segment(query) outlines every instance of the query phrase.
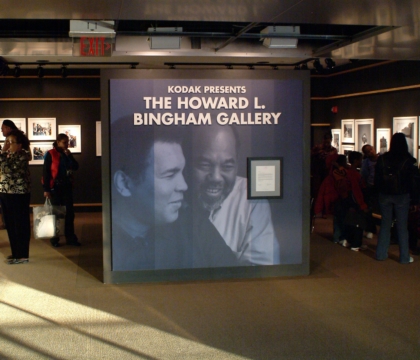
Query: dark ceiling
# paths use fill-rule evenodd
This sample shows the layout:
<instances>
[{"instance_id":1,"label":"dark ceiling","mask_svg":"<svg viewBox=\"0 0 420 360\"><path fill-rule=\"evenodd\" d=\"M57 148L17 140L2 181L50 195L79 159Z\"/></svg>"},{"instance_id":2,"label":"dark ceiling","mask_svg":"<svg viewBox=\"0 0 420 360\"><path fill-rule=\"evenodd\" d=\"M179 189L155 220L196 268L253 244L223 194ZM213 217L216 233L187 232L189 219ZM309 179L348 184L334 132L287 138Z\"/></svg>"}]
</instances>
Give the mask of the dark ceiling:
<instances>
[{"instance_id":1,"label":"dark ceiling","mask_svg":"<svg viewBox=\"0 0 420 360\"><path fill-rule=\"evenodd\" d=\"M378 62L393 60L420 60L420 2L408 0L352 0L259 0L176 0L103 0L99 1L65 0L58 1L46 0L0 0L0 55L6 63L34 67L38 62L52 64L66 63L70 66L103 67L119 63L136 63L138 68L163 68L169 66L217 66L221 64L235 66L264 66L296 68L306 64L315 72L314 64L318 58L323 69L318 68L318 73ZM69 36L70 20L114 20L115 38L112 51L109 56L86 58L77 53L78 41ZM300 34L294 35L298 40L297 49L270 49L263 46L261 30L268 26L300 26ZM182 28L181 33L165 35L181 37L180 50L150 50L147 40L151 34L148 29L152 27L161 28L173 27ZM326 58L332 58L335 69L327 69Z\"/></svg>"}]
</instances>

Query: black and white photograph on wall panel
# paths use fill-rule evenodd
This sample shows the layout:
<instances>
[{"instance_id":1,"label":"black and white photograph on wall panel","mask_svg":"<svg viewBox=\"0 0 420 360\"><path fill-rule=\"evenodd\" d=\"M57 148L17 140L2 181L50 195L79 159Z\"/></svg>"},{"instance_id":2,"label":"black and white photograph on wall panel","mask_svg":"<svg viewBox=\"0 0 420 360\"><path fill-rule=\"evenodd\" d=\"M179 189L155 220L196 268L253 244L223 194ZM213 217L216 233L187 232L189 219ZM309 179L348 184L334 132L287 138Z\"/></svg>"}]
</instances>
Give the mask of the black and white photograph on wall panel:
<instances>
[{"instance_id":1,"label":"black and white photograph on wall panel","mask_svg":"<svg viewBox=\"0 0 420 360\"><path fill-rule=\"evenodd\" d=\"M338 153L342 154L341 153L341 129L333 129L331 130L332 136L332 146L336 148Z\"/></svg>"},{"instance_id":2,"label":"black and white photograph on wall panel","mask_svg":"<svg viewBox=\"0 0 420 360\"><path fill-rule=\"evenodd\" d=\"M28 118L28 136L29 140L56 140L56 118Z\"/></svg>"},{"instance_id":3,"label":"black and white photograph on wall panel","mask_svg":"<svg viewBox=\"0 0 420 360\"><path fill-rule=\"evenodd\" d=\"M96 124L96 156L102 156L102 149L101 132L101 121L97 121Z\"/></svg>"},{"instance_id":4,"label":"black and white photograph on wall panel","mask_svg":"<svg viewBox=\"0 0 420 360\"><path fill-rule=\"evenodd\" d=\"M32 156L32 160L28 162L31 165L43 165L44 161L44 157L47 152L52 149L53 149L53 141L49 141L51 142L40 142L34 143L33 141L30 145L30 148Z\"/></svg>"},{"instance_id":5,"label":"black and white photograph on wall panel","mask_svg":"<svg viewBox=\"0 0 420 360\"><path fill-rule=\"evenodd\" d=\"M342 133L342 143L354 143L354 119L345 119L341 121Z\"/></svg>"},{"instance_id":6,"label":"black and white photograph on wall panel","mask_svg":"<svg viewBox=\"0 0 420 360\"><path fill-rule=\"evenodd\" d=\"M368 145L374 146L374 119L355 119L355 151L361 152L362 146L370 144Z\"/></svg>"},{"instance_id":7,"label":"black and white photograph on wall panel","mask_svg":"<svg viewBox=\"0 0 420 360\"><path fill-rule=\"evenodd\" d=\"M64 133L62 134L66 134L69 138L69 147L68 145L69 150L73 153L81 153L81 125L60 125L59 124L58 129L59 134Z\"/></svg>"},{"instance_id":8,"label":"black and white photograph on wall panel","mask_svg":"<svg viewBox=\"0 0 420 360\"><path fill-rule=\"evenodd\" d=\"M391 129L389 128L378 128L376 131L376 152L381 155L388 151L390 143L391 135Z\"/></svg>"},{"instance_id":9,"label":"black and white photograph on wall panel","mask_svg":"<svg viewBox=\"0 0 420 360\"><path fill-rule=\"evenodd\" d=\"M346 156L347 160L347 162L349 162L348 160L348 156L350 152L355 150L355 149L354 145L350 145L344 144L342 146L342 153Z\"/></svg>"},{"instance_id":10,"label":"black and white photograph on wall panel","mask_svg":"<svg viewBox=\"0 0 420 360\"><path fill-rule=\"evenodd\" d=\"M406 138L409 152L415 158L417 154L418 144L418 116L411 116L409 117L393 117L393 134L399 132L404 134Z\"/></svg>"}]
</instances>

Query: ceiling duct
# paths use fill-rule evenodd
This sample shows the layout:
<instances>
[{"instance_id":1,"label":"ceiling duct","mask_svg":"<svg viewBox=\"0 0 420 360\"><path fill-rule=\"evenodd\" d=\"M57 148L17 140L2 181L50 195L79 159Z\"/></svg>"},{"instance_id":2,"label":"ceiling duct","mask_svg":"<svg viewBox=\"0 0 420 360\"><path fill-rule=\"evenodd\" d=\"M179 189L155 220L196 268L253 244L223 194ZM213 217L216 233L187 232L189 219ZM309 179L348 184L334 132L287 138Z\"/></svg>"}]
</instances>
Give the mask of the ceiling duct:
<instances>
[{"instance_id":1,"label":"ceiling duct","mask_svg":"<svg viewBox=\"0 0 420 360\"><path fill-rule=\"evenodd\" d=\"M263 39L263 45L269 48L297 48L298 39L297 37L300 33L300 26L269 26L265 28L259 33L264 34L270 35L271 36ZM286 36L295 36L289 38Z\"/></svg>"},{"instance_id":2,"label":"ceiling duct","mask_svg":"<svg viewBox=\"0 0 420 360\"><path fill-rule=\"evenodd\" d=\"M116 34L114 27L115 21L90 21L74 20L70 20L70 27L69 36L78 38L85 37L96 37L115 38Z\"/></svg>"},{"instance_id":3,"label":"ceiling duct","mask_svg":"<svg viewBox=\"0 0 420 360\"><path fill-rule=\"evenodd\" d=\"M167 49L180 49L181 45L181 37L175 36L150 36L148 39L150 49L160 50ZM157 33L161 32L162 33L174 33L174 35L183 31L183 27L166 27L162 28L148 28L148 32L153 33L153 32Z\"/></svg>"}]
</instances>

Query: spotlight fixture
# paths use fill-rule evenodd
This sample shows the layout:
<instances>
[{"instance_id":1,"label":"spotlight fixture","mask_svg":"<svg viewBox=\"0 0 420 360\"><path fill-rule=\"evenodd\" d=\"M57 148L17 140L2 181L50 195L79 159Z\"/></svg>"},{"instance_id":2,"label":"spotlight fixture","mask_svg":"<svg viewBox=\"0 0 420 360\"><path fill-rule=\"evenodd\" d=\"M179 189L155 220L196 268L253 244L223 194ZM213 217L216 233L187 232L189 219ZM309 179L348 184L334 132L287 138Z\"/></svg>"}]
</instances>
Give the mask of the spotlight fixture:
<instances>
[{"instance_id":1,"label":"spotlight fixture","mask_svg":"<svg viewBox=\"0 0 420 360\"><path fill-rule=\"evenodd\" d=\"M300 69L303 70L308 70L308 66L307 63L305 63L301 65Z\"/></svg>"},{"instance_id":2,"label":"spotlight fixture","mask_svg":"<svg viewBox=\"0 0 420 360\"><path fill-rule=\"evenodd\" d=\"M21 69L19 65L15 65L13 76L17 78L20 77L21 71Z\"/></svg>"},{"instance_id":3,"label":"spotlight fixture","mask_svg":"<svg viewBox=\"0 0 420 360\"><path fill-rule=\"evenodd\" d=\"M326 58L325 61L327 69L331 70L332 69L336 66L336 63L330 58Z\"/></svg>"},{"instance_id":4,"label":"spotlight fixture","mask_svg":"<svg viewBox=\"0 0 420 360\"><path fill-rule=\"evenodd\" d=\"M318 72L322 72L323 68L323 67L320 62L319 59L315 59L313 63L313 65L316 71Z\"/></svg>"},{"instance_id":5,"label":"spotlight fixture","mask_svg":"<svg viewBox=\"0 0 420 360\"><path fill-rule=\"evenodd\" d=\"M38 65L37 72L39 78L43 78L44 76L44 68L40 65Z\"/></svg>"},{"instance_id":6,"label":"spotlight fixture","mask_svg":"<svg viewBox=\"0 0 420 360\"><path fill-rule=\"evenodd\" d=\"M62 78L66 78L68 75L68 71L66 66L64 65L62 65L61 70L61 74Z\"/></svg>"}]
</instances>

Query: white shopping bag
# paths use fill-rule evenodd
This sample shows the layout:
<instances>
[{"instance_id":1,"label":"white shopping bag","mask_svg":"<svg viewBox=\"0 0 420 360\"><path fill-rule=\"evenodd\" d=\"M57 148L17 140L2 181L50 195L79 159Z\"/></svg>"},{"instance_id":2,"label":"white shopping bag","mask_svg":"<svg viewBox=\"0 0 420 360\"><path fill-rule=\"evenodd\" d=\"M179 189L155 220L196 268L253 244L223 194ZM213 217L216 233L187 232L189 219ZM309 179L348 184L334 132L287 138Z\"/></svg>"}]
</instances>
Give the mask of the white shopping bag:
<instances>
[{"instance_id":1,"label":"white shopping bag","mask_svg":"<svg viewBox=\"0 0 420 360\"><path fill-rule=\"evenodd\" d=\"M33 230L35 239L42 238L49 238L64 235L65 222L66 206L53 206L48 198L43 206L38 206L33 208Z\"/></svg>"},{"instance_id":2,"label":"white shopping bag","mask_svg":"<svg viewBox=\"0 0 420 360\"><path fill-rule=\"evenodd\" d=\"M46 215L41 218L37 228L36 238L48 238L56 236L56 223L55 219L56 219L55 215Z\"/></svg>"}]
</instances>

